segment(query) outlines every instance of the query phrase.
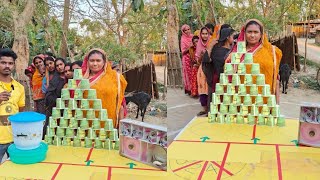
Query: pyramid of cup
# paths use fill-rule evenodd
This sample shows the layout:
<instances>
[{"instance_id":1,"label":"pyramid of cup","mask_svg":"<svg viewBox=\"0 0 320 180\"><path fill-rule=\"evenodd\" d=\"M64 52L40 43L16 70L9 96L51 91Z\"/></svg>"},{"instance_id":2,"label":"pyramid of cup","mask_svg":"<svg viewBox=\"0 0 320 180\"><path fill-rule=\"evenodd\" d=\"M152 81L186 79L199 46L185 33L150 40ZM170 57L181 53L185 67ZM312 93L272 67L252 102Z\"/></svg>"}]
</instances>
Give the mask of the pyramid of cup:
<instances>
[{"instance_id":1,"label":"pyramid of cup","mask_svg":"<svg viewBox=\"0 0 320 180\"><path fill-rule=\"evenodd\" d=\"M67 88L62 89L61 98L56 98L56 107L53 107L52 112L52 116L49 117L49 123L45 137L45 141L50 145L62 146L85 147L90 148L92 147L100 149L119 149L119 141L117 129L114 128L112 119L108 118L107 110L102 108L102 100L97 98L96 89L90 89L90 84L88 79L83 79L81 69L75 69L73 79L69 79Z\"/></svg>"},{"instance_id":2,"label":"pyramid of cup","mask_svg":"<svg viewBox=\"0 0 320 180\"><path fill-rule=\"evenodd\" d=\"M210 104L210 110L208 114L208 119L209 123L225 123L252 124L274 126L274 125L281 126L285 126L285 121L284 117L280 115L280 110L279 105L276 104L276 99L275 95L271 94L270 85L265 83L265 75L260 73L260 64L253 62L253 53L246 53L246 46L245 42L237 42L237 52L231 53L231 62L225 64L224 68L224 72L220 74L220 78L219 83L216 83L215 91L212 95L212 101Z\"/></svg>"}]
</instances>

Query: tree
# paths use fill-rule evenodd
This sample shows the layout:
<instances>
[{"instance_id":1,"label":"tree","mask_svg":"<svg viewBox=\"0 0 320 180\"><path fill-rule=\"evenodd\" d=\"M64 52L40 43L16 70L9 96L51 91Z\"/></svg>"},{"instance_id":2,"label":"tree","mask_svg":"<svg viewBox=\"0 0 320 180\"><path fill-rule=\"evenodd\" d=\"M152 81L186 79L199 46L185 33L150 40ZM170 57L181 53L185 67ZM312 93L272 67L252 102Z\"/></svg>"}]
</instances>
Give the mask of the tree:
<instances>
[{"instance_id":1,"label":"tree","mask_svg":"<svg viewBox=\"0 0 320 180\"><path fill-rule=\"evenodd\" d=\"M60 47L60 55L62 58L66 58L67 56L68 50L68 46L67 41L68 31L70 19L70 4L70 0L65 0L64 3L64 13L62 27L62 45ZM70 53L69 55L71 55Z\"/></svg>"}]
</instances>

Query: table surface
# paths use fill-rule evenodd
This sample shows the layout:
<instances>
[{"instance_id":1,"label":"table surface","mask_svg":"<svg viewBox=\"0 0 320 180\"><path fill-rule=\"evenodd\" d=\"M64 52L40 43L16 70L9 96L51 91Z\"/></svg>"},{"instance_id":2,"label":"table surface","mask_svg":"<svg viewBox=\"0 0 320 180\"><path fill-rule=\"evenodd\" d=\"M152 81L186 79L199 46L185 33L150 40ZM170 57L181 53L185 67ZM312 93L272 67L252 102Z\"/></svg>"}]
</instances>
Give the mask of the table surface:
<instances>
[{"instance_id":1,"label":"table surface","mask_svg":"<svg viewBox=\"0 0 320 180\"><path fill-rule=\"evenodd\" d=\"M5 177L32 179L124 179L173 179L177 180L214 179L257 179L261 180L268 179L318 179L320 175L319 167L320 161L320 150L316 148L301 146L296 146L293 140L297 140L299 123L297 120L286 120L286 127L257 126L242 124L216 124L208 123L206 118L195 118L185 127L168 148L168 173L152 167L123 157L119 155L118 151L112 150L93 149L83 148L76 148L65 146L49 146L49 150L45 161L37 164L29 165L17 165L8 160L0 166L0 178ZM132 162L137 165L131 170L127 164ZM87 158L93 161L89 166L85 166ZM204 143L201 138L205 136L209 138ZM254 138L257 138L254 145Z\"/></svg>"}]
</instances>

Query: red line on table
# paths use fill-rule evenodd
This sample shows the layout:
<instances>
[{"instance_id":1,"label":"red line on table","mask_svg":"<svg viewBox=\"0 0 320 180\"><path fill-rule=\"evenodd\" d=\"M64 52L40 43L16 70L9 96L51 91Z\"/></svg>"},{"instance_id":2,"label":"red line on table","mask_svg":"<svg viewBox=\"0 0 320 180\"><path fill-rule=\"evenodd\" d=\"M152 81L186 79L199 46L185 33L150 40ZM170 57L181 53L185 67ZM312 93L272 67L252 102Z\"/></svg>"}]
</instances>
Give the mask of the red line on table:
<instances>
[{"instance_id":1,"label":"red line on table","mask_svg":"<svg viewBox=\"0 0 320 180\"><path fill-rule=\"evenodd\" d=\"M94 148L94 142L92 146L90 149L88 156L87 155L86 161L90 160L90 157Z\"/></svg>"},{"instance_id":2,"label":"red line on table","mask_svg":"<svg viewBox=\"0 0 320 180\"><path fill-rule=\"evenodd\" d=\"M174 170L172 170L172 172L176 172L186 168L192 166L201 162L203 161L197 161L195 162L194 162L185 166L178 168Z\"/></svg>"},{"instance_id":3,"label":"red line on table","mask_svg":"<svg viewBox=\"0 0 320 180\"><path fill-rule=\"evenodd\" d=\"M205 170L206 170L206 167L208 163L208 161L205 161L205 162L200 173L198 177L198 180L201 180Z\"/></svg>"},{"instance_id":4,"label":"red line on table","mask_svg":"<svg viewBox=\"0 0 320 180\"><path fill-rule=\"evenodd\" d=\"M52 180L54 180L58 174L62 166L62 164L59 164L59 165L51 179Z\"/></svg>"},{"instance_id":5,"label":"red line on table","mask_svg":"<svg viewBox=\"0 0 320 180\"><path fill-rule=\"evenodd\" d=\"M111 172L112 168L110 166L108 169L108 176L107 180L111 180Z\"/></svg>"},{"instance_id":6,"label":"red line on table","mask_svg":"<svg viewBox=\"0 0 320 180\"><path fill-rule=\"evenodd\" d=\"M279 146L278 145L274 145L276 146L276 152L277 160L278 170L278 174L279 180L282 180L282 171L281 164L280 153Z\"/></svg>"},{"instance_id":7,"label":"red line on table","mask_svg":"<svg viewBox=\"0 0 320 180\"><path fill-rule=\"evenodd\" d=\"M255 137L256 139L256 124L254 124L253 128L252 137L252 141Z\"/></svg>"},{"instance_id":8,"label":"red line on table","mask_svg":"<svg viewBox=\"0 0 320 180\"><path fill-rule=\"evenodd\" d=\"M225 151L223 159L221 165L221 167L218 174L217 179L218 180L220 180L222 175L222 170L223 172L224 167L227 157L230 147L230 143L228 143Z\"/></svg>"},{"instance_id":9,"label":"red line on table","mask_svg":"<svg viewBox=\"0 0 320 180\"><path fill-rule=\"evenodd\" d=\"M81 164L67 163L50 162L49 162L41 162L39 163L50 164L60 164L64 165L79 166L86 166L85 164ZM89 166L96 167L109 168L109 167L113 168L124 169L130 169L129 167L113 166L96 165L95 165L91 165ZM158 171L164 171L166 170L156 169L140 168L135 168L131 170L143 170Z\"/></svg>"},{"instance_id":10,"label":"red line on table","mask_svg":"<svg viewBox=\"0 0 320 180\"><path fill-rule=\"evenodd\" d=\"M224 167L223 170L224 171L231 176L233 176L233 173L232 173L226 169ZM212 163L218 167L219 168L221 168L221 166L217 163L215 161L211 161L211 163Z\"/></svg>"}]
</instances>

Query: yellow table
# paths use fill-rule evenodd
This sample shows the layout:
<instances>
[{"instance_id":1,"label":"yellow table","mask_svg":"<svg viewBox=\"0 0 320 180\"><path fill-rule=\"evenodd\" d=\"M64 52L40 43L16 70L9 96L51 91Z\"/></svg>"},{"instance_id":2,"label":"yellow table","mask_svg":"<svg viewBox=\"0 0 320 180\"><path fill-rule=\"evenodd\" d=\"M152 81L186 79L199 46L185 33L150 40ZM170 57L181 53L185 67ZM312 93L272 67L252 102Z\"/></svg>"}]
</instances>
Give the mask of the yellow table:
<instances>
[{"instance_id":1,"label":"yellow table","mask_svg":"<svg viewBox=\"0 0 320 180\"><path fill-rule=\"evenodd\" d=\"M282 127L256 126L244 124L216 124L208 123L206 118L195 118L190 122L169 147L168 154L168 175L173 179L188 179L192 180L199 179L251 179L255 180L272 179L298 180L305 179L320 179L320 149L300 146L296 146L293 140L297 140L298 134L298 120L286 120L286 126ZM203 137L209 137L203 143ZM253 138L257 138L255 145Z\"/></svg>"},{"instance_id":2,"label":"yellow table","mask_svg":"<svg viewBox=\"0 0 320 180\"><path fill-rule=\"evenodd\" d=\"M166 172L141 163L125 158L119 155L118 151L113 150L109 150L85 148L77 148L66 146L49 146L47 157L45 161L37 164L27 165L21 165L15 164L10 161L5 161L0 167L0 180L5 179L54 179L59 180L74 179L79 180L98 179L96 180L105 179L112 179L116 180L120 179L132 179L133 176L136 179L166 179ZM133 163L137 165L132 169L130 169L128 163ZM91 164L87 166L86 159L92 160Z\"/></svg>"}]
</instances>

